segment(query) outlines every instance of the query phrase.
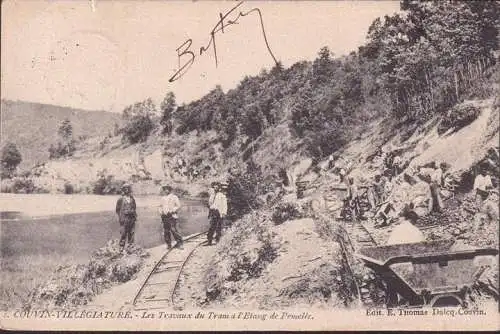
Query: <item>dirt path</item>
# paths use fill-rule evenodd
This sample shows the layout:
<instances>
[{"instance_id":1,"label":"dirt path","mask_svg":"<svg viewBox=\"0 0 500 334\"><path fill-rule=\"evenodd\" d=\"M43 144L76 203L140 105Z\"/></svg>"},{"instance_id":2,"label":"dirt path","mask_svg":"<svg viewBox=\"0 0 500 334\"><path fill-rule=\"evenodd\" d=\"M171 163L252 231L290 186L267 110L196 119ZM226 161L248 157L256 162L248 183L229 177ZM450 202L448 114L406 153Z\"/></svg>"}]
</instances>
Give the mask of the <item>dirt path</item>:
<instances>
[{"instance_id":1,"label":"dirt path","mask_svg":"<svg viewBox=\"0 0 500 334\"><path fill-rule=\"evenodd\" d=\"M199 246L193 254L189 261L185 266L179 282L179 288L176 295L176 308L181 309L198 309L206 305L206 297L205 274L209 267L212 258L216 252L216 246Z\"/></svg>"}]
</instances>

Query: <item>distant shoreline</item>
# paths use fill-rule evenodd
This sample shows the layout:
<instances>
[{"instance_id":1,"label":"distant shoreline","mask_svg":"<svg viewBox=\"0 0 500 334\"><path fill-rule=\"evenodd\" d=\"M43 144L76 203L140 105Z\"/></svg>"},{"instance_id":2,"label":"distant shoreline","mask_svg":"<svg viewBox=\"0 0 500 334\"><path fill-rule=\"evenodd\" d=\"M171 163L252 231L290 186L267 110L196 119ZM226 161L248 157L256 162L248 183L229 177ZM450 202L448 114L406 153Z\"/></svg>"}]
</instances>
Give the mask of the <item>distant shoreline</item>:
<instances>
[{"instance_id":1,"label":"distant shoreline","mask_svg":"<svg viewBox=\"0 0 500 334\"><path fill-rule=\"evenodd\" d=\"M12 221L26 219L39 220L61 215L107 212L113 212L119 195L99 195L77 194L68 195L62 194L20 194L0 193L0 212L6 212L19 213L19 219L1 219L0 221ZM160 196L156 195L141 195L136 197L136 200L138 208L157 208L160 204ZM184 202L192 202L194 199L185 199Z\"/></svg>"}]
</instances>

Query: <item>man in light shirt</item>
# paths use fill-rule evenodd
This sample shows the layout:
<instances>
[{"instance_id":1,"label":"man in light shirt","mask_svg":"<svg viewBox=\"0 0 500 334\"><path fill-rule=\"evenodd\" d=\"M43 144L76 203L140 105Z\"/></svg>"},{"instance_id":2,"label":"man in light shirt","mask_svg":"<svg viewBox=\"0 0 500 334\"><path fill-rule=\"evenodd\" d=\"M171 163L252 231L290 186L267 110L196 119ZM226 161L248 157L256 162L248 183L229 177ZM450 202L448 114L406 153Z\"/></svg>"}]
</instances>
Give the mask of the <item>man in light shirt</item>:
<instances>
[{"instance_id":1,"label":"man in light shirt","mask_svg":"<svg viewBox=\"0 0 500 334\"><path fill-rule=\"evenodd\" d=\"M478 170L477 174L474 181L473 189L476 193L476 202L479 208L481 207L483 202L488 198L490 191L493 187L491 177L485 173L485 172L481 165L477 170Z\"/></svg>"},{"instance_id":2,"label":"man in light shirt","mask_svg":"<svg viewBox=\"0 0 500 334\"><path fill-rule=\"evenodd\" d=\"M442 201L440 192L441 186L443 182L443 175L442 164L440 164L438 168L434 169L430 174L430 184L433 201L433 204L432 211L437 212L441 212L441 211L444 207L443 201Z\"/></svg>"},{"instance_id":3,"label":"man in light shirt","mask_svg":"<svg viewBox=\"0 0 500 334\"><path fill-rule=\"evenodd\" d=\"M161 205L159 208L159 212L161 216L164 232L164 239L167 245L168 250L172 248L171 239L171 233L177 243L173 246L182 250L183 239L177 229L178 217L178 211L180 207L180 200L176 195L172 193L172 187L168 185L163 185L161 190L162 190L163 197L161 199Z\"/></svg>"},{"instance_id":4,"label":"man in light shirt","mask_svg":"<svg viewBox=\"0 0 500 334\"><path fill-rule=\"evenodd\" d=\"M498 221L498 217L494 214L492 215L491 205L487 205L490 200L492 191L494 190L492 181L491 176L486 173L485 170L487 166L481 163L476 169L476 176L474 181L473 190L475 191L477 212L475 219L473 231L474 233L490 219L493 221Z\"/></svg>"},{"instance_id":5,"label":"man in light shirt","mask_svg":"<svg viewBox=\"0 0 500 334\"><path fill-rule=\"evenodd\" d=\"M209 213L210 227L208 233L207 232L208 245L212 245L212 241L215 232L215 240L217 244L220 239L222 232L222 225L224 217L227 215L227 198L223 191L223 185L216 183L213 187L215 191L211 193L209 199Z\"/></svg>"}]
</instances>

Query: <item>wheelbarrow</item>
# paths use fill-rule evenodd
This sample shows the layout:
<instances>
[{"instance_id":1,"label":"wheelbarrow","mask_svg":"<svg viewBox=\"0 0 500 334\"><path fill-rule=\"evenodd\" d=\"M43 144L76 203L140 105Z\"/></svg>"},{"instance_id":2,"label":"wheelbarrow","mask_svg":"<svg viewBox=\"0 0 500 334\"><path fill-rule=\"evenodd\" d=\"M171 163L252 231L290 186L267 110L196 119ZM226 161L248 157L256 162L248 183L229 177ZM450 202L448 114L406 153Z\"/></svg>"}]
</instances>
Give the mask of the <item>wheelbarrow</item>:
<instances>
[{"instance_id":1,"label":"wheelbarrow","mask_svg":"<svg viewBox=\"0 0 500 334\"><path fill-rule=\"evenodd\" d=\"M360 248L356 254L362 261L385 281L387 288L387 307L400 306L403 299L410 306L465 306L466 296L472 286L489 267L499 251L493 248L467 249L457 247L454 240L438 240L415 243Z\"/></svg>"}]
</instances>

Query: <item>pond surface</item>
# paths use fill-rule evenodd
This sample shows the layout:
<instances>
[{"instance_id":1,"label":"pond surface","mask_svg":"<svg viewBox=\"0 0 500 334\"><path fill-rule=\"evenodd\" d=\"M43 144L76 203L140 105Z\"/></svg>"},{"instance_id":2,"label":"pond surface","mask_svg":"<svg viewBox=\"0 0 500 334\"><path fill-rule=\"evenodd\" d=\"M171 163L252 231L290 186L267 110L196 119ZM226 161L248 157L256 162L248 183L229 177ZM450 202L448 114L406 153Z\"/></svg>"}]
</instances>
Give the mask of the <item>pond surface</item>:
<instances>
[{"instance_id":1,"label":"pond surface","mask_svg":"<svg viewBox=\"0 0 500 334\"><path fill-rule=\"evenodd\" d=\"M10 290L26 283L31 286L46 278L54 269L61 265L80 263L86 263L94 251L103 246L111 239L118 239L120 235L118 219L114 211L114 202L111 210L98 212L79 212L73 213L44 216L33 215L33 210L28 214L16 205L15 210L9 207L9 212L0 206L0 243L1 269L0 292L6 289ZM135 242L143 248L150 248L164 244L163 237L163 229L160 217L157 211L157 199L145 199L138 200L138 217L135 234ZM179 213L179 232L185 236L194 233L206 231L208 227L208 209L200 201L180 199L183 205ZM51 201L50 195L46 195L36 200L37 205L43 206L45 201Z\"/></svg>"},{"instance_id":2,"label":"pond surface","mask_svg":"<svg viewBox=\"0 0 500 334\"><path fill-rule=\"evenodd\" d=\"M34 218L24 216L22 212L16 211L2 211L0 215L0 251L2 258L18 255L63 253L67 255L72 255L79 258L88 256L91 252L104 245L112 238L119 238L119 224L116 214L112 211L66 214ZM135 237L138 244L145 248L157 246L163 243L161 220L155 206L149 207L138 207L137 211L138 215ZM201 202L191 201L183 201L183 205L179 213L179 230L182 235L187 235L198 232L202 232L208 228L207 209Z\"/></svg>"}]
</instances>

